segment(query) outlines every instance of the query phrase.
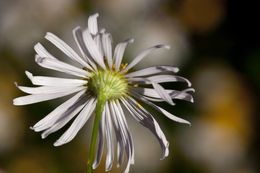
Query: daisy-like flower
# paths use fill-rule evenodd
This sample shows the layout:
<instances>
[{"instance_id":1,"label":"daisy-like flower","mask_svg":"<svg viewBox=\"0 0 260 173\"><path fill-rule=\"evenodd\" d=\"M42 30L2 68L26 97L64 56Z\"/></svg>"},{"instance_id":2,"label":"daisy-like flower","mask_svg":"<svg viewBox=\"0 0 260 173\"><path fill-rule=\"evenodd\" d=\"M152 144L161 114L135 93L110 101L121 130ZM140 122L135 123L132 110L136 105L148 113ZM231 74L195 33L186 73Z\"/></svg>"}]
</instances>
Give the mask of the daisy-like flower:
<instances>
[{"instance_id":1,"label":"daisy-like flower","mask_svg":"<svg viewBox=\"0 0 260 173\"><path fill-rule=\"evenodd\" d=\"M31 73L27 71L25 73L35 87L16 86L22 91L30 95L14 98L13 105L26 105L62 97L73 94L76 94L56 108L31 128L37 132L42 131L42 139L57 131L74 119L71 125L66 131L54 144L54 146L60 146L71 141L88 120L91 115L95 116L90 152L90 169L95 169L100 163L105 142L106 144L106 172L111 169L115 158L114 151L117 147L117 166L120 167L124 161L124 153L127 157L127 165L125 169L125 173L129 172L130 165L134 163L134 148L131 134L125 118L125 111L129 112L138 122L150 130L156 137L162 149L162 159L168 156L169 152L168 148L169 144L165 136L157 122L151 114L147 110L142 107L142 103L148 105L172 120L182 123L191 124L187 121L173 115L167 111L152 102L166 102L171 105L175 105L172 99L179 99L193 102L193 97L188 92L194 92L193 88L188 88L184 90L180 91L163 88L161 83L172 82L186 82L190 87L191 83L186 79L180 76L175 75L179 70L178 68L165 65L155 66L136 71L132 71L133 67L155 50L161 48L169 49L169 45L157 45L149 48L140 53L130 64L122 63L123 56L127 45L135 40L131 38L126 40L116 45L114 52L112 50L112 36L103 29L98 30L97 20L98 14L94 14L88 18L88 27L82 30L79 26L73 30L73 35L81 54L76 53L73 49L58 37L50 32L44 37L58 48L79 66L71 65L59 60L51 54L38 42L34 48L36 52L35 60L38 65L45 68L69 74L76 77L72 78L63 78L40 76L35 76ZM97 151L94 161L95 141L98 136ZM114 135L116 139L116 144L114 144Z\"/></svg>"}]
</instances>

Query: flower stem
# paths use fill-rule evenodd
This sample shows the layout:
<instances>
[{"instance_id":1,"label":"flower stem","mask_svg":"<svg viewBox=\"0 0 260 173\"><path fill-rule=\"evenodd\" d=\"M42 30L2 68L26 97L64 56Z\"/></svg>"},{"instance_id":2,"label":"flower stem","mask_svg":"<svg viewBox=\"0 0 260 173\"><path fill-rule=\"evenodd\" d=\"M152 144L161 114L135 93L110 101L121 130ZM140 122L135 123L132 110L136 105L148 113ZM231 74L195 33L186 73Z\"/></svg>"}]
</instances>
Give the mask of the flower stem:
<instances>
[{"instance_id":1,"label":"flower stem","mask_svg":"<svg viewBox=\"0 0 260 173\"><path fill-rule=\"evenodd\" d=\"M87 169L87 173L92 173L92 167L94 159L94 155L96 140L98 132L99 127L99 123L101 118L105 103L106 103L107 99L99 95L98 96L97 103L95 111L95 116L94 125L93 127L91 140L90 149L88 165Z\"/></svg>"}]
</instances>

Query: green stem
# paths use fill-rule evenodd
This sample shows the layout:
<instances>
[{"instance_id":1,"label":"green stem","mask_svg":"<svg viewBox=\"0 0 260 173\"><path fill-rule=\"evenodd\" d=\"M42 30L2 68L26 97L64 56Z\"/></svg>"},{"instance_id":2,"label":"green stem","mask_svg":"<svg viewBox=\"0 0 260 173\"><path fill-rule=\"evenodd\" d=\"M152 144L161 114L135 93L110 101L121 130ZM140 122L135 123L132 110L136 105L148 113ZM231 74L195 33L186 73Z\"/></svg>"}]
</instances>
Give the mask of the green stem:
<instances>
[{"instance_id":1,"label":"green stem","mask_svg":"<svg viewBox=\"0 0 260 173\"><path fill-rule=\"evenodd\" d=\"M94 154L96 142L97 134L98 134L99 124L101 118L105 103L106 103L107 99L104 98L99 95L98 98L96 107L95 112L95 117L93 129L92 134L90 147L89 160L87 169L87 173L92 173L92 167L94 159Z\"/></svg>"}]
</instances>

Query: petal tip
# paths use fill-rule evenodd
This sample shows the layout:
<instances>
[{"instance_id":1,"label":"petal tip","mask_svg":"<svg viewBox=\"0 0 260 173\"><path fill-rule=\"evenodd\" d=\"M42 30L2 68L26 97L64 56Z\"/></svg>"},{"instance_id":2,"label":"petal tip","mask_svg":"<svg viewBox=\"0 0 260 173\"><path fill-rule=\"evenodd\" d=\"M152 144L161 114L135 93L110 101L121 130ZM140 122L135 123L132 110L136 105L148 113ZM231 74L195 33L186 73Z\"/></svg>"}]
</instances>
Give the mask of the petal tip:
<instances>
[{"instance_id":1,"label":"petal tip","mask_svg":"<svg viewBox=\"0 0 260 173\"><path fill-rule=\"evenodd\" d=\"M165 45L164 48L169 50L170 49L172 48L168 45Z\"/></svg>"},{"instance_id":2,"label":"petal tip","mask_svg":"<svg viewBox=\"0 0 260 173\"><path fill-rule=\"evenodd\" d=\"M104 28L103 27L100 31L101 34L105 34L106 29Z\"/></svg>"},{"instance_id":3,"label":"petal tip","mask_svg":"<svg viewBox=\"0 0 260 173\"><path fill-rule=\"evenodd\" d=\"M63 143L59 141L57 141L52 145L56 147L63 145Z\"/></svg>"},{"instance_id":4,"label":"petal tip","mask_svg":"<svg viewBox=\"0 0 260 173\"><path fill-rule=\"evenodd\" d=\"M38 42L38 44L37 42L34 46L34 49L36 49L40 46L42 45Z\"/></svg>"},{"instance_id":5,"label":"petal tip","mask_svg":"<svg viewBox=\"0 0 260 173\"><path fill-rule=\"evenodd\" d=\"M131 38L127 39L127 42L132 43L134 42L134 38Z\"/></svg>"},{"instance_id":6,"label":"petal tip","mask_svg":"<svg viewBox=\"0 0 260 173\"><path fill-rule=\"evenodd\" d=\"M16 99L13 99L13 105L18 105Z\"/></svg>"},{"instance_id":7,"label":"petal tip","mask_svg":"<svg viewBox=\"0 0 260 173\"><path fill-rule=\"evenodd\" d=\"M95 17L99 17L99 13L95 13L92 15L91 16Z\"/></svg>"},{"instance_id":8,"label":"petal tip","mask_svg":"<svg viewBox=\"0 0 260 173\"><path fill-rule=\"evenodd\" d=\"M179 72L179 68L177 67L176 67L174 72L177 73Z\"/></svg>"},{"instance_id":9,"label":"petal tip","mask_svg":"<svg viewBox=\"0 0 260 173\"><path fill-rule=\"evenodd\" d=\"M40 57L37 53L35 56L35 62L38 63L43 63L43 61L47 58L41 57Z\"/></svg>"},{"instance_id":10,"label":"petal tip","mask_svg":"<svg viewBox=\"0 0 260 173\"><path fill-rule=\"evenodd\" d=\"M75 33L77 30L81 30L81 28L82 27L78 26L73 29L73 33Z\"/></svg>"},{"instance_id":11,"label":"petal tip","mask_svg":"<svg viewBox=\"0 0 260 173\"><path fill-rule=\"evenodd\" d=\"M44 133L42 135L41 133L41 138L44 139L47 137Z\"/></svg>"},{"instance_id":12,"label":"petal tip","mask_svg":"<svg viewBox=\"0 0 260 173\"><path fill-rule=\"evenodd\" d=\"M167 156L168 158L169 152L168 145L164 152L162 158L161 156L160 160L164 160Z\"/></svg>"},{"instance_id":13,"label":"petal tip","mask_svg":"<svg viewBox=\"0 0 260 173\"><path fill-rule=\"evenodd\" d=\"M25 71L26 76L29 78L33 76L32 73L28 72L30 71Z\"/></svg>"}]
</instances>

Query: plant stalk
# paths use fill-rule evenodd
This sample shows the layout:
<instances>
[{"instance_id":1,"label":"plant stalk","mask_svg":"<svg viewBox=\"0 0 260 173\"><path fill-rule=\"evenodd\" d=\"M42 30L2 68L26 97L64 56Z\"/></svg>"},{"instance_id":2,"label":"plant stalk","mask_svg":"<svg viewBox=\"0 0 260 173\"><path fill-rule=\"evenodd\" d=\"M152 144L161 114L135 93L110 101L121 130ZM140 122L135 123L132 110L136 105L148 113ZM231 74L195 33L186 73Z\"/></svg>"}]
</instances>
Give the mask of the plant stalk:
<instances>
[{"instance_id":1,"label":"plant stalk","mask_svg":"<svg viewBox=\"0 0 260 173\"><path fill-rule=\"evenodd\" d=\"M95 117L94 124L92 132L91 142L90 147L89 159L87 169L87 173L92 173L92 167L94 159L95 148L96 144L96 140L98 132L100 120L102 115L103 109L104 111L104 106L107 100L104 96L103 98L102 95L98 95L97 99L97 103L95 111Z\"/></svg>"}]
</instances>

